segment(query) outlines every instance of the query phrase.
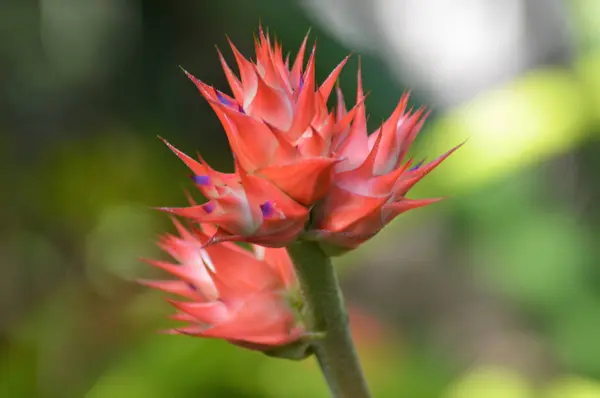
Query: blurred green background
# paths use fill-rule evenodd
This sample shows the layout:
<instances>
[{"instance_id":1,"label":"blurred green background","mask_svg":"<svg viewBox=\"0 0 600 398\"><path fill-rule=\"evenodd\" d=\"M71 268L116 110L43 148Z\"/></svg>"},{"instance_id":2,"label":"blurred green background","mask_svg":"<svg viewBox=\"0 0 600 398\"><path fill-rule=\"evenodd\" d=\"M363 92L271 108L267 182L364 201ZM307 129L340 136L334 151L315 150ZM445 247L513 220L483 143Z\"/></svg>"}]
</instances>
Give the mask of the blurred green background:
<instances>
[{"instance_id":1,"label":"blurred green background","mask_svg":"<svg viewBox=\"0 0 600 398\"><path fill-rule=\"evenodd\" d=\"M154 206L186 204L187 170L155 136L161 135L187 153L198 151L217 169L232 169L225 136L215 116L177 65L218 88L228 91L214 46L221 48L231 63L225 34L250 58L253 54L252 36L261 20L293 54L310 26L318 39L317 70L320 80L353 48L352 40L329 29L312 6L292 1L5 0L0 7L0 174L3 190L0 202L0 397L180 398L195 397L268 398L327 397L326 387L313 360L296 363L273 359L217 341L160 335L154 332L170 324L164 317L171 311L159 295L138 286L132 280L152 273L137 258L160 256L154 245L156 236L171 228L167 217L150 209ZM467 144L416 189L413 197L448 195L447 201L403 216L362 248L338 260L358 347L376 398L520 398L600 398L600 181L600 2L593 0L565 1L565 23L555 29L568 37L569 55L564 62L534 61L465 98L436 106L435 96L418 86L413 92L413 105L434 104L434 111L417 146L415 154L433 156L468 138ZM367 101L373 128L390 113L402 92L414 82L372 52L362 57L365 88L373 91ZM341 77L342 87L352 102L357 64L355 56ZM357 2L331 1L340 16L346 15ZM538 10L545 2L522 1ZM353 27L370 34L373 27Z\"/></svg>"}]
</instances>

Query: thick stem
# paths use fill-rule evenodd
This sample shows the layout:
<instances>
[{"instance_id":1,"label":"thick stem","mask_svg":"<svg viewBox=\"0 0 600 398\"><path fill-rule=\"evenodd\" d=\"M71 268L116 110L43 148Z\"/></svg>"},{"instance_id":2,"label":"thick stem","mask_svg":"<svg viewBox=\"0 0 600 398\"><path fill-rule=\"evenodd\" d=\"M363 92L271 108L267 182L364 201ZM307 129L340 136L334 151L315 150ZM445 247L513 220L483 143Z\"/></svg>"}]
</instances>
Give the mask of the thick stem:
<instances>
[{"instance_id":1,"label":"thick stem","mask_svg":"<svg viewBox=\"0 0 600 398\"><path fill-rule=\"evenodd\" d=\"M323 252L315 242L302 241L293 244L287 248L292 259L306 304L312 317L310 326L314 332L322 332L324 336L313 341L312 347L334 398L367 398L371 397L354 345L350 332L348 319L336 274L329 258Z\"/></svg>"}]
</instances>

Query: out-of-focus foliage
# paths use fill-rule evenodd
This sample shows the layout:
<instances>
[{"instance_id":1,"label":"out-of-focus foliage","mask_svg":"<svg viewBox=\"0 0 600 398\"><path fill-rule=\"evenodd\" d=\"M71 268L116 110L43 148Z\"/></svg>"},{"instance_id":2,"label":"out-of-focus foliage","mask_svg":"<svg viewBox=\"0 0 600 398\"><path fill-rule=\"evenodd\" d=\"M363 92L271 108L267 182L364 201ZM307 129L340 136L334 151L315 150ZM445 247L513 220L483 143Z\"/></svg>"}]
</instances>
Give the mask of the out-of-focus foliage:
<instances>
[{"instance_id":1,"label":"out-of-focus foliage","mask_svg":"<svg viewBox=\"0 0 600 398\"><path fill-rule=\"evenodd\" d=\"M314 361L286 362L210 340L160 335L154 332L169 325L167 307L158 295L137 286L133 281L152 272L137 259L158 256L153 239L170 228L168 220L151 206L185 204L184 190L190 188L183 165L155 138L160 134L190 154L197 149L214 165L224 170L232 167L224 135L215 117L176 65L181 65L212 85L227 88L214 47L215 43L232 59L226 48L226 33L248 53L259 19L274 32L287 49L295 49L311 23L292 1L153 2L139 1L9 0L0 13L0 110L0 178L4 188L0 197L0 397L172 398L199 397L327 397L326 389ZM539 66L444 113L434 113L427 125L416 156L435 156L466 138L467 143L418 188L416 195L450 195L449 200L405 216L359 250L339 260L350 305L368 308L370 315L352 317L360 352L376 397L511 398L600 398L600 248L599 161L600 83L600 8L596 0L569 1L576 57L572 65L561 67ZM391 109L403 90L382 68L379 60L363 57L364 86L373 90L368 100L373 128ZM349 51L315 26L312 33L319 38L317 65L320 79ZM380 280L391 264L394 270L416 269L417 280ZM341 77L342 88L353 98L355 61ZM369 276L357 286L351 278L362 271Z\"/></svg>"}]
</instances>

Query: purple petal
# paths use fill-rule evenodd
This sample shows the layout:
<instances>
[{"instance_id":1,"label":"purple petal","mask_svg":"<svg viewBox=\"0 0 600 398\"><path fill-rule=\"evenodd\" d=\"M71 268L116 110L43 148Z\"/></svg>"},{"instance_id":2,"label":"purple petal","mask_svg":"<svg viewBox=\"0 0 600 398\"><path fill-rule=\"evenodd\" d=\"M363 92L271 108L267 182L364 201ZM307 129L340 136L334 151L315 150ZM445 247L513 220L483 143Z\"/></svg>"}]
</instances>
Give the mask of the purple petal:
<instances>
[{"instance_id":1,"label":"purple petal","mask_svg":"<svg viewBox=\"0 0 600 398\"><path fill-rule=\"evenodd\" d=\"M196 184L204 186L210 185L210 177L206 175L196 175L192 176L192 179Z\"/></svg>"},{"instance_id":2,"label":"purple petal","mask_svg":"<svg viewBox=\"0 0 600 398\"><path fill-rule=\"evenodd\" d=\"M274 207L272 202L270 201L268 201L260 205L260 208L263 216L268 218L272 216L274 212Z\"/></svg>"},{"instance_id":3,"label":"purple petal","mask_svg":"<svg viewBox=\"0 0 600 398\"><path fill-rule=\"evenodd\" d=\"M215 91L216 95L218 100L224 105L230 107L234 107L232 106L236 105L234 102L224 96L220 91L216 90Z\"/></svg>"},{"instance_id":4,"label":"purple petal","mask_svg":"<svg viewBox=\"0 0 600 398\"><path fill-rule=\"evenodd\" d=\"M300 79L297 91L298 93L299 95L300 93L301 92L304 85L304 77L302 76L300 76Z\"/></svg>"},{"instance_id":5,"label":"purple petal","mask_svg":"<svg viewBox=\"0 0 600 398\"><path fill-rule=\"evenodd\" d=\"M215 90L215 93L220 103L226 106L231 108L235 108L237 106L238 111L243 114L245 114L243 107L236 102L229 99L223 95L224 94L217 90Z\"/></svg>"},{"instance_id":6,"label":"purple petal","mask_svg":"<svg viewBox=\"0 0 600 398\"><path fill-rule=\"evenodd\" d=\"M409 169L409 171L415 171L423 164L425 160L423 160L421 161L414 166Z\"/></svg>"},{"instance_id":7,"label":"purple petal","mask_svg":"<svg viewBox=\"0 0 600 398\"><path fill-rule=\"evenodd\" d=\"M209 214L213 212L215 209L215 205L213 202L209 202L203 205L202 204L203 209Z\"/></svg>"}]
</instances>

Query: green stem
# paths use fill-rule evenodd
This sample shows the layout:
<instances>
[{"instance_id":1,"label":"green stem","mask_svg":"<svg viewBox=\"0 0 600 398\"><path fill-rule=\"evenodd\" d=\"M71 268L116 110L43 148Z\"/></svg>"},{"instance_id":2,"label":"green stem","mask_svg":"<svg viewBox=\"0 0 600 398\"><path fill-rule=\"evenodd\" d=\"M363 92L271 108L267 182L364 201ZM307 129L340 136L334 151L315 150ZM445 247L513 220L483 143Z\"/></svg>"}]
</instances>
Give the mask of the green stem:
<instances>
[{"instance_id":1,"label":"green stem","mask_svg":"<svg viewBox=\"0 0 600 398\"><path fill-rule=\"evenodd\" d=\"M315 242L302 241L293 244L287 248L293 261L304 299L312 317L310 327L312 332L322 332L324 336L313 341L311 345L334 398L370 398L371 396L360 364L350 332L348 319L336 274L330 260Z\"/></svg>"}]
</instances>

